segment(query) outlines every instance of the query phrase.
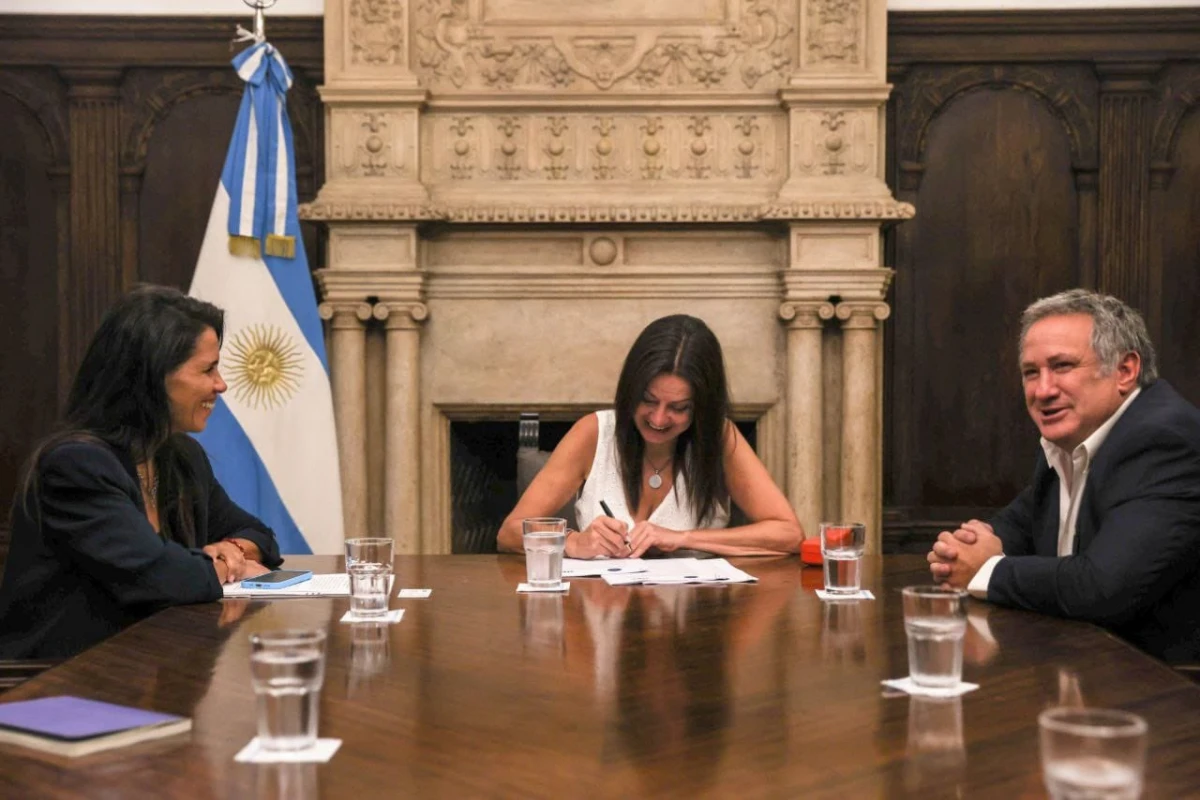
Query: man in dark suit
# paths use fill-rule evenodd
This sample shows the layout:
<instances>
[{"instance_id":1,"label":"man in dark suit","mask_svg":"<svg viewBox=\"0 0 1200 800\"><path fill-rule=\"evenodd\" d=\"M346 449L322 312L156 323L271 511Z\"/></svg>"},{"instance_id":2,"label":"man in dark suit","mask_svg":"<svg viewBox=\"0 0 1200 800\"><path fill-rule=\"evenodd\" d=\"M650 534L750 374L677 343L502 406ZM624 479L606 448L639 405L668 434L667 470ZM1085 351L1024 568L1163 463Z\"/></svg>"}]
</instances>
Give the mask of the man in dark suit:
<instances>
[{"instance_id":1,"label":"man in dark suit","mask_svg":"<svg viewBox=\"0 0 1200 800\"><path fill-rule=\"evenodd\" d=\"M928 557L934 579L997 604L1098 623L1171 664L1200 660L1200 411L1157 376L1154 350L1139 314L1115 298L1076 289L1034 302L1021 317L1020 364L1027 407L1041 434L1041 448L1030 485L989 523L971 520L952 532L942 532Z\"/></svg>"}]
</instances>

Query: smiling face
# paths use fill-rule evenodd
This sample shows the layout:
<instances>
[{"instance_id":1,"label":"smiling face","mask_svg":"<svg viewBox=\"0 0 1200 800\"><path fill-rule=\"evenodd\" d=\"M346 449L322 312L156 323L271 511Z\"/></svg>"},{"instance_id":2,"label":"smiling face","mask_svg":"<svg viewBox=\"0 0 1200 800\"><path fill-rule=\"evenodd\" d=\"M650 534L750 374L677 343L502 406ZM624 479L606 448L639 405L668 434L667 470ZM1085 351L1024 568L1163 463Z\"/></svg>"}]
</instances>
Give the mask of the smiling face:
<instances>
[{"instance_id":1,"label":"smiling face","mask_svg":"<svg viewBox=\"0 0 1200 800\"><path fill-rule=\"evenodd\" d=\"M1046 317L1031 325L1022 342L1021 368L1026 404L1031 417L1044 438L1070 452L1099 428L1121 405L1136 386L1140 367L1140 358L1136 352L1124 354L1115 369L1107 370L1100 362L1092 346L1093 321L1089 314L1067 314Z\"/></svg>"},{"instance_id":2,"label":"smiling face","mask_svg":"<svg viewBox=\"0 0 1200 800\"><path fill-rule=\"evenodd\" d=\"M197 339L190 357L166 378L166 387L170 409L172 433L197 433L204 430L218 395L224 392L227 387L218 370L220 343L213 328L207 328Z\"/></svg>"},{"instance_id":3,"label":"smiling face","mask_svg":"<svg viewBox=\"0 0 1200 800\"><path fill-rule=\"evenodd\" d=\"M666 444L675 440L690 427L692 420L692 388L686 380L676 375L664 373L651 380L634 414L635 423L639 432L648 445Z\"/></svg>"}]
</instances>

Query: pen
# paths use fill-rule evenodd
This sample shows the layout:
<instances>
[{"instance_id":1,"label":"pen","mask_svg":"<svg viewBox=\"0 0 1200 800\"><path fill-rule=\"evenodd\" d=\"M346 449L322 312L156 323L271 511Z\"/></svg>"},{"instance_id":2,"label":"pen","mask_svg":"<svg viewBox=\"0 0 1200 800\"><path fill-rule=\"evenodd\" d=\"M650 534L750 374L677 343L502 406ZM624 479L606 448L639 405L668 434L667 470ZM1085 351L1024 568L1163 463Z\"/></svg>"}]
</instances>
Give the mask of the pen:
<instances>
[{"instance_id":1,"label":"pen","mask_svg":"<svg viewBox=\"0 0 1200 800\"><path fill-rule=\"evenodd\" d=\"M615 518L611 510L605 501L602 499L598 502L606 516L613 518ZM632 548L627 535L625 541L626 541L627 549L632 553Z\"/></svg>"}]
</instances>

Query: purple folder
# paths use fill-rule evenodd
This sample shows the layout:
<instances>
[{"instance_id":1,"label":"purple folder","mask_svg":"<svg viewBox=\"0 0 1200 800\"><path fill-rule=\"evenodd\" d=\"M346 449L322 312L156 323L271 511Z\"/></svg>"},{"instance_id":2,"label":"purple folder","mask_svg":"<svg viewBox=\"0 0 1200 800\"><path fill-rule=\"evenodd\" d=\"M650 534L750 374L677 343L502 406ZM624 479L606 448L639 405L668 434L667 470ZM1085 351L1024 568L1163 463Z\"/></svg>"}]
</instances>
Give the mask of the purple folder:
<instances>
[{"instance_id":1,"label":"purple folder","mask_svg":"<svg viewBox=\"0 0 1200 800\"><path fill-rule=\"evenodd\" d=\"M141 727L158 725L184 719L178 716L70 696L55 696L31 700L5 703L0 703L0 727L27 732L67 741L78 741Z\"/></svg>"}]
</instances>

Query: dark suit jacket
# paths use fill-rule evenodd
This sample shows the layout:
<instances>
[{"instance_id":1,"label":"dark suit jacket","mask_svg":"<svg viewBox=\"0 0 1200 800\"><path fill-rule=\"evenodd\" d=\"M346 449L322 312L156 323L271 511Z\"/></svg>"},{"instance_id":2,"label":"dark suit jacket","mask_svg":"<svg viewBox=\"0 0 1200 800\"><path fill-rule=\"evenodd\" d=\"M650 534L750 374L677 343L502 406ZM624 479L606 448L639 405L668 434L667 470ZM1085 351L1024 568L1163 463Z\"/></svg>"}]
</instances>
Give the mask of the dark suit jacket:
<instances>
[{"instance_id":1,"label":"dark suit jacket","mask_svg":"<svg viewBox=\"0 0 1200 800\"><path fill-rule=\"evenodd\" d=\"M1200 412L1163 380L1146 387L1113 427L1092 462L1079 508L1073 556L1058 557L1059 478L1040 453L1030 485L991 522L1007 556L997 564L988 586L989 602L1101 624L1152 654L1172 663L1200 660Z\"/></svg>"},{"instance_id":2,"label":"dark suit jacket","mask_svg":"<svg viewBox=\"0 0 1200 800\"><path fill-rule=\"evenodd\" d=\"M38 461L41 527L18 498L13 510L12 542L0 591L0 658L63 657L77 653L162 608L178 604L217 601L223 594L210 557L199 548L231 536L253 541L262 552L264 565L273 567L282 562L274 535L263 523L234 504L215 479L202 447L189 437L180 437L183 453L195 477L193 508L196 536L195 548L162 538L146 518L140 486L131 456L94 441L69 441L52 448Z\"/></svg>"}]
</instances>

